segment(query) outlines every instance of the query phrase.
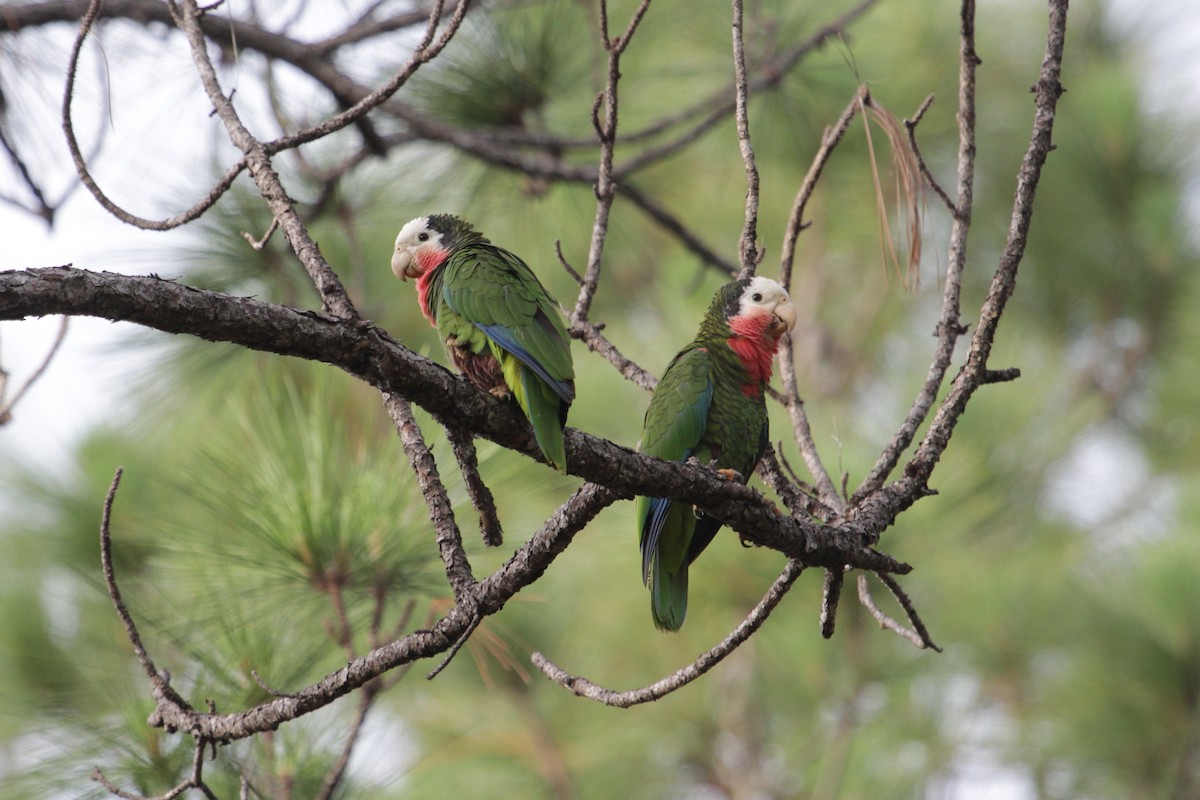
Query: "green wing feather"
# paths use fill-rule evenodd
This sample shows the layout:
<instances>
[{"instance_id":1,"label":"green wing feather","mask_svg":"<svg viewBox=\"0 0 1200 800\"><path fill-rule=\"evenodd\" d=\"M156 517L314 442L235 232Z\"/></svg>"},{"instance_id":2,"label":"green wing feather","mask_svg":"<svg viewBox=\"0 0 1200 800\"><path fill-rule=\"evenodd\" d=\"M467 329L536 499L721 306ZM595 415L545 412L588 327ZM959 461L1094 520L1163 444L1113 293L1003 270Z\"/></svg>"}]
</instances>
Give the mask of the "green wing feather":
<instances>
[{"instance_id":1,"label":"green wing feather","mask_svg":"<svg viewBox=\"0 0 1200 800\"><path fill-rule=\"evenodd\" d=\"M574 399L574 374L567 333L556 305L529 267L514 254L485 243L471 243L453 252L446 265L441 292L444 309L438 313L438 330L444 339L452 337L476 352L490 350L501 365L506 382L532 426L542 452L557 469L564 472L566 463L563 431L569 406Z\"/></svg>"},{"instance_id":2,"label":"green wing feather","mask_svg":"<svg viewBox=\"0 0 1200 800\"><path fill-rule=\"evenodd\" d=\"M669 365L655 391L646 414L640 450L644 453L673 461L683 461L694 454L703 461L707 454L701 443L705 433L713 391L712 362L707 349L697 347L683 350ZM690 552L697 521L691 506L661 498L637 497L636 508L642 557L643 580L650 586L652 615L657 628L678 631L686 614Z\"/></svg>"}]
</instances>

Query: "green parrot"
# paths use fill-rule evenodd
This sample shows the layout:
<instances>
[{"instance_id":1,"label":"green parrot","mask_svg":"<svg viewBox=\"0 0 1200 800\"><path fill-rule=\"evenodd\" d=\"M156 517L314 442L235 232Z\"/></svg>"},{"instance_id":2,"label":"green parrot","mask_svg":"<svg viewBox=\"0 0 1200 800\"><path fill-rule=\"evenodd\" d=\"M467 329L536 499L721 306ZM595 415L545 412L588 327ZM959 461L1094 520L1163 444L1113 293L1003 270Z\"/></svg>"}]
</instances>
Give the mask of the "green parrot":
<instances>
[{"instance_id":1,"label":"green parrot","mask_svg":"<svg viewBox=\"0 0 1200 800\"><path fill-rule=\"evenodd\" d=\"M797 313L784 287L769 278L753 277L726 284L715 294L695 339L674 357L657 386L645 416L640 452L680 463L692 457L706 465L714 462L726 477L745 483L759 462L769 440L765 390L780 337L794 328ZM682 626L687 608L688 567L712 540L723 522L697 512L693 507L663 498L637 497L636 515L642 559L642 575L651 592L651 611L656 628L673 632Z\"/></svg>"},{"instance_id":2,"label":"green parrot","mask_svg":"<svg viewBox=\"0 0 1200 800\"><path fill-rule=\"evenodd\" d=\"M566 468L563 431L569 407L575 398L574 374L567 333L557 305L524 261L512 253L492 244L465 220L448 214L435 214L410 220L399 232L391 260L392 273L403 280L415 278L421 312L437 330L455 367L478 387L498 397L513 396L532 425L538 445L547 461L562 473Z\"/></svg>"}]
</instances>

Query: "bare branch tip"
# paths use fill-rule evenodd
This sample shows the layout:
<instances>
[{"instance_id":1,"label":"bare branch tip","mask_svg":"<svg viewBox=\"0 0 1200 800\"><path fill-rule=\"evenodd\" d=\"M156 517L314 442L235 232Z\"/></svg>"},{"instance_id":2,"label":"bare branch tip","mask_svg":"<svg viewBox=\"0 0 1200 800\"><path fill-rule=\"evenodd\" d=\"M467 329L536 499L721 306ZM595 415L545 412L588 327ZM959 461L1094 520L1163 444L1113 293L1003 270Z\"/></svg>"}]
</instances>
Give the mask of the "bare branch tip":
<instances>
[{"instance_id":1,"label":"bare branch tip","mask_svg":"<svg viewBox=\"0 0 1200 800\"><path fill-rule=\"evenodd\" d=\"M257 670L251 670L250 675L259 687L273 697L278 698L295 698L294 694L280 691L273 688L266 683Z\"/></svg>"}]
</instances>

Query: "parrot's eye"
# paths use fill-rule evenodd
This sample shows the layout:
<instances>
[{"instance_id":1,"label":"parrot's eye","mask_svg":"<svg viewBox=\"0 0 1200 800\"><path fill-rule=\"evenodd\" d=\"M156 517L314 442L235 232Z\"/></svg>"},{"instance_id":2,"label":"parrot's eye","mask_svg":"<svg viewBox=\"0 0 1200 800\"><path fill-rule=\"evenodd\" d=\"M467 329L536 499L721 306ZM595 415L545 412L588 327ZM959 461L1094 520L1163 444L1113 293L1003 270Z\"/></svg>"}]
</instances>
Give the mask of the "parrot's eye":
<instances>
[{"instance_id":1,"label":"parrot's eye","mask_svg":"<svg viewBox=\"0 0 1200 800\"><path fill-rule=\"evenodd\" d=\"M418 235L418 241L424 242L429 239L429 233L423 232Z\"/></svg>"},{"instance_id":2,"label":"parrot's eye","mask_svg":"<svg viewBox=\"0 0 1200 800\"><path fill-rule=\"evenodd\" d=\"M764 296L760 293L754 293L752 296L752 300L756 302L761 302Z\"/></svg>"}]
</instances>

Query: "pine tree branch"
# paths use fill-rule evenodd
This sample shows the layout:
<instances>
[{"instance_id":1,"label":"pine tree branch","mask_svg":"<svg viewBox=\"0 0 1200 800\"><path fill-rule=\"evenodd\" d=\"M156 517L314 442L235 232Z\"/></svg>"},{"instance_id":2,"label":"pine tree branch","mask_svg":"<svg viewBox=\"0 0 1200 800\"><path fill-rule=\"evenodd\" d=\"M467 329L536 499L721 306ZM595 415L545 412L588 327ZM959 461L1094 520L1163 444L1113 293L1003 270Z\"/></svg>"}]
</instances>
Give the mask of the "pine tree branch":
<instances>
[{"instance_id":1,"label":"pine tree branch","mask_svg":"<svg viewBox=\"0 0 1200 800\"><path fill-rule=\"evenodd\" d=\"M941 315L935 331L937 339L934 355L924 382L903 422L851 499L860 498L883 484L915 437L917 431L932 408L951 362L958 337L967 331L960 321L962 276L966 263L968 238L972 222L974 177L976 154L976 71L981 62L975 50L975 0L963 0L961 8L958 109L959 144L957 170L957 198L952 201L952 222Z\"/></svg>"},{"instance_id":2,"label":"pine tree branch","mask_svg":"<svg viewBox=\"0 0 1200 800\"><path fill-rule=\"evenodd\" d=\"M1065 90L1060 81L1062 58L1065 39L1068 0L1049 0L1049 20L1045 53L1035 92L1035 111L1032 134L1018 173L1009 229L1004 248L979 314L965 362L935 414L924 439L905 468L905 476L898 482L904 490L912 481L924 487L945 448L967 404L978 388L989 383L988 359L1004 309L1015 288L1017 272L1025 251L1041 172L1049 153L1053 150L1052 135L1058 101ZM960 269L955 280L948 279L946 310L942 326L956 324L949 319L950 310L957 318L958 292L949 286L962 278ZM964 195L960 186L959 208L963 218L970 219L969 187ZM976 62L972 37L964 47L964 60ZM966 9L973 6L972 0L964 2L964 31L973 29L973 19L968 27ZM973 156L974 144L972 139L970 151Z\"/></svg>"},{"instance_id":3,"label":"pine tree branch","mask_svg":"<svg viewBox=\"0 0 1200 800\"><path fill-rule=\"evenodd\" d=\"M380 390L420 406L441 419L458 422L476 435L541 461L531 428L518 410L450 374L445 368L406 349L377 327L340 321L322 313L300 310L187 286L154 276L130 276L60 267L0 273L0 320L47 314L86 315L133 322L163 331L231 343L257 350L330 363ZM863 569L906 573L909 568L869 548L894 518L877 511L828 526L805 516L782 516L756 489L724 480L707 468L667 462L636 453L630 448L569 428L565 436L570 473L605 486L623 496L646 494L688 502L722 519L749 542L774 549L812 565L838 566L847 563Z\"/></svg>"},{"instance_id":4,"label":"pine tree branch","mask_svg":"<svg viewBox=\"0 0 1200 800\"><path fill-rule=\"evenodd\" d=\"M804 565L790 559L762 599L740 624L717 645L699 656L693 663L648 686L630 691L616 691L602 687L582 677L571 675L539 652L532 653L531 659L546 677L578 695L612 707L626 708L643 703L656 701L692 682L713 668L758 630L804 570Z\"/></svg>"},{"instance_id":5,"label":"pine tree branch","mask_svg":"<svg viewBox=\"0 0 1200 800\"><path fill-rule=\"evenodd\" d=\"M157 707L150 720L152 725L186 731L209 742L224 743L275 729L280 725L329 704L399 666L447 652L464 639L481 618L498 612L507 601L539 577L572 540L602 509L616 500L618 496L604 487L589 483L578 489L502 567L472 588L467 607L458 603L428 629L417 631L350 661L347 666L298 691L272 699L247 711L224 714L197 712L176 696L156 695Z\"/></svg>"}]
</instances>

